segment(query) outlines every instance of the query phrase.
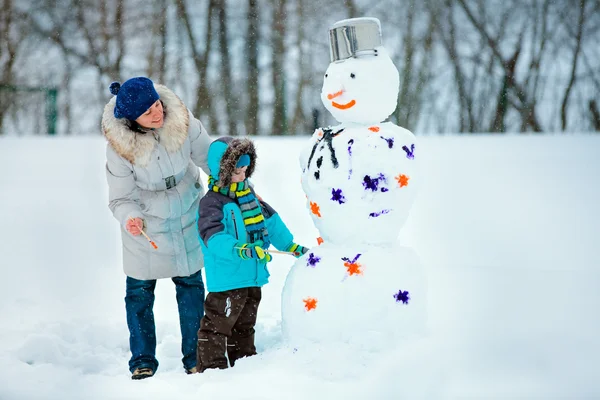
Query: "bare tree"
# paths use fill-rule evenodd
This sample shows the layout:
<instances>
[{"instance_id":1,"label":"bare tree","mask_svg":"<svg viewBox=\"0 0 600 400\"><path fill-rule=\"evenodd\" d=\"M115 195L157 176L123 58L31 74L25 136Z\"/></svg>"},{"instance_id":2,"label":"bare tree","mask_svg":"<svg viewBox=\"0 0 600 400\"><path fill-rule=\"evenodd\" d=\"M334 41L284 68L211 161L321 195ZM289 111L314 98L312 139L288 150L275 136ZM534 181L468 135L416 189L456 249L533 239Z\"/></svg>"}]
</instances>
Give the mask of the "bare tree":
<instances>
[{"instance_id":1,"label":"bare tree","mask_svg":"<svg viewBox=\"0 0 600 400\"><path fill-rule=\"evenodd\" d=\"M260 35L259 24L260 24L258 8L258 0L248 0L248 5L247 16L248 22L246 38L246 47L245 51L246 55L248 73L246 83L246 90L248 97L246 108L245 129L246 133L250 135L256 135L258 132L259 120L258 122L259 99L258 82L259 78L258 57L259 35Z\"/></svg>"},{"instance_id":2,"label":"bare tree","mask_svg":"<svg viewBox=\"0 0 600 400\"><path fill-rule=\"evenodd\" d=\"M459 132L471 132L481 129L476 123L473 106L476 93L468 90L467 83L468 79L466 73L463 69L463 61L458 52L458 41L456 31L457 29L454 14L454 0L445 0L443 5L437 1L428 0L427 3L433 24L451 63L454 74L456 89L457 101L460 106L459 111Z\"/></svg>"},{"instance_id":3,"label":"bare tree","mask_svg":"<svg viewBox=\"0 0 600 400\"><path fill-rule=\"evenodd\" d=\"M199 84L197 100L194 109L194 115L199 117L208 115L210 131L217 132L216 114L209 91L208 72L208 63L212 45L212 19L214 11L216 8L216 0L209 0L207 8L205 22L206 26L204 43L205 47L204 51L200 50L192 28L192 22L188 13L185 0L176 0L176 4L179 17L183 23L189 41L192 54L192 58L199 78Z\"/></svg>"},{"instance_id":4,"label":"bare tree","mask_svg":"<svg viewBox=\"0 0 600 400\"><path fill-rule=\"evenodd\" d=\"M579 14L574 36L575 44L573 51L573 58L570 76L563 98L561 106L561 127L563 131L567 128L567 109L570 95L576 80L577 69L582 45L582 40L586 16L586 0L579 0Z\"/></svg>"},{"instance_id":5,"label":"bare tree","mask_svg":"<svg viewBox=\"0 0 600 400\"><path fill-rule=\"evenodd\" d=\"M589 106L590 116L592 123L593 127L596 131L600 131L600 113L597 102L594 100L590 100L589 102Z\"/></svg>"},{"instance_id":6,"label":"bare tree","mask_svg":"<svg viewBox=\"0 0 600 400\"><path fill-rule=\"evenodd\" d=\"M273 11L272 28L272 82L274 93L273 115L271 131L273 135L283 135L288 133L286 106L285 73L284 68L286 23L285 25L286 11L286 0L272 0Z\"/></svg>"},{"instance_id":7,"label":"bare tree","mask_svg":"<svg viewBox=\"0 0 600 400\"><path fill-rule=\"evenodd\" d=\"M320 102L320 86L329 58L328 27L337 20L369 15L381 19L385 43L399 69L401 86L393 121L414 130L484 132L599 129L600 47L600 1L502 0L332 0L325 8L319 0L208 0L200 2L185 0L0 0L0 84L13 88L27 78L28 83L60 85L60 126L77 132L90 118L78 118L83 109L100 108L108 96L107 83L140 71L162 83L184 87L193 98L190 109L207 124L211 133L256 134L262 121L269 133L279 135L304 131L313 118L326 124L333 121ZM43 113L42 102L20 101L5 90L0 98L0 128L22 118L18 104L23 104L28 114ZM52 59L52 68L34 69L42 45ZM86 97L70 88L86 84ZM198 78L197 87L188 86L189 77ZM31 99L39 94L22 94L22 99ZM40 120L21 130L35 129ZM265 122L259 118L272 110ZM232 50L243 45L244 52ZM272 100L261 97L273 93Z\"/></svg>"},{"instance_id":8,"label":"bare tree","mask_svg":"<svg viewBox=\"0 0 600 400\"><path fill-rule=\"evenodd\" d=\"M430 62L432 55L432 47L434 28L434 19L418 7L415 0L409 0L404 10L406 11L405 22L401 27L402 35L401 59L400 90L395 116L397 123L402 126L411 128L416 125L423 103L423 90L430 72ZM420 33L416 25L428 27Z\"/></svg>"},{"instance_id":9,"label":"bare tree","mask_svg":"<svg viewBox=\"0 0 600 400\"><path fill-rule=\"evenodd\" d=\"M305 36L304 32L305 26L305 21L304 0L296 0L296 15L297 21L296 32L297 62L296 66L299 79L296 90L295 103L294 111L291 126L292 135L298 133L306 123L306 117L304 111L304 107L303 100L305 89L308 84L309 76L307 73L309 67L306 62L305 42Z\"/></svg>"},{"instance_id":10,"label":"bare tree","mask_svg":"<svg viewBox=\"0 0 600 400\"><path fill-rule=\"evenodd\" d=\"M354 0L344 0L344 5L348 12L348 18L355 18L359 16L359 12L356 4Z\"/></svg>"},{"instance_id":11,"label":"bare tree","mask_svg":"<svg viewBox=\"0 0 600 400\"><path fill-rule=\"evenodd\" d=\"M161 84L165 84L166 75L167 35L167 15L168 5L162 0L154 0L153 5L153 20L157 22L152 25L151 43L147 55L147 70L146 75L150 77L156 76Z\"/></svg>"},{"instance_id":12,"label":"bare tree","mask_svg":"<svg viewBox=\"0 0 600 400\"><path fill-rule=\"evenodd\" d=\"M218 30L218 36L220 60L221 64L220 72L220 85L222 89L225 103L225 113L224 118L227 122L228 134L234 136L238 134L237 125L237 111L240 107L239 103L240 101L239 96L234 94L233 87L233 83L231 73L231 64L230 55L228 49L228 40L227 33L228 29L226 7L225 0L217 0L215 5L219 23Z\"/></svg>"},{"instance_id":13,"label":"bare tree","mask_svg":"<svg viewBox=\"0 0 600 400\"><path fill-rule=\"evenodd\" d=\"M112 79L120 79L122 61L125 54L125 42L123 30L124 18L124 0L109 0L100 2L72 0L65 0L58 2L49 0L45 0L40 6L26 15L28 22L36 33L44 40L48 39L62 50L64 54L79 60L82 64L96 68L98 72L98 89L102 92L106 91L102 82L102 77L108 77Z\"/></svg>"},{"instance_id":14,"label":"bare tree","mask_svg":"<svg viewBox=\"0 0 600 400\"><path fill-rule=\"evenodd\" d=\"M13 94L6 91L2 86L13 84L13 75L19 42L23 39L16 37L16 24L14 20L14 12L12 0L2 0L2 11L0 14L0 64L2 72L0 79L0 108L0 136L3 132L3 124L4 118L9 106L14 101L10 98Z\"/></svg>"},{"instance_id":15,"label":"bare tree","mask_svg":"<svg viewBox=\"0 0 600 400\"><path fill-rule=\"evenodd\" d=\"M502 68L503 74L503 83L499 97L500 103L506 99L513 108L518 111L521 117L523 130L529 128L536 132L541 132L542 128L538 120L535 108L535 97L528 92L522 82L520 82L515 75L515 66L521 53L521 40L523 36L522 32L510 57L503 56L501 49L499 36L495 36L490 33L484 22L484 17L478 17L469 5L467 5L466 0L458 0L466 16L478 32L485 40L497 63ZM516 10L514 2L507 5L512 11ZM498 126L498 116L495 116L493 127ZM504 116L500 115L500 120L503 121ZM500 106L499 111L504 112ZM510 90L511 97L508 96Z\"/></svg>"}]
</instances>

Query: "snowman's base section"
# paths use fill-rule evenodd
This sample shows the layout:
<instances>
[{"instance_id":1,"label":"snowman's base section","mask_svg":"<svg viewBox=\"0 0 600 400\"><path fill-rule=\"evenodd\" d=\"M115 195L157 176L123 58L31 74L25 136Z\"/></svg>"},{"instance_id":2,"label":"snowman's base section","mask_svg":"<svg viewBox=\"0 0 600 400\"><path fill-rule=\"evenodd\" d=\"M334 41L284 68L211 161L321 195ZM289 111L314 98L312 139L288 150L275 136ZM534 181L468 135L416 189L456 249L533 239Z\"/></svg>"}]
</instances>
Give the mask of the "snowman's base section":
<instances>
[{"instance_id":1,"label":"snowman's base section","mask_svg":"<svg viewBox=\"0 0 600 400\"><path fill-rule=\"evenodd\" d=\"M295 347L310 343L342 343L357 344L364 348L382 348L394 344L390 342L424 335L426 322L426 281L424 271L415 252L411 248L396 246L385 247L365 245L361 246L343 247L326 243L312 249L294 264L286 280L282 297L282 324L284 337L288 344Z\"/></svg>"}]
</instances>

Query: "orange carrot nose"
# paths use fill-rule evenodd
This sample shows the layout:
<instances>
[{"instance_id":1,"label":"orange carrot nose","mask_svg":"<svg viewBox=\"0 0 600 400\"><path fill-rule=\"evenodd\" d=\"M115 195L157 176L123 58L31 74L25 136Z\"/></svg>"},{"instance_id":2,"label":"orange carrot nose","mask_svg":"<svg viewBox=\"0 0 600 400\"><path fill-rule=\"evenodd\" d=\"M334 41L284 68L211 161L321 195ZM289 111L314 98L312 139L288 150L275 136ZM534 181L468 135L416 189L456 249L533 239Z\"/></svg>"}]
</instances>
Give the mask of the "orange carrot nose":
<instances>
[{"instance_id":1,"label":"orange carrot nose","mask_svg":"<svg viewBox=\"0 0 600 400\"><path fill-rule=\"evenodd\" d=\"M343 94L343 90L341 90L333 94L328 94L327 97L330 101L331 100Z\"/></svg>"}]
</instances>

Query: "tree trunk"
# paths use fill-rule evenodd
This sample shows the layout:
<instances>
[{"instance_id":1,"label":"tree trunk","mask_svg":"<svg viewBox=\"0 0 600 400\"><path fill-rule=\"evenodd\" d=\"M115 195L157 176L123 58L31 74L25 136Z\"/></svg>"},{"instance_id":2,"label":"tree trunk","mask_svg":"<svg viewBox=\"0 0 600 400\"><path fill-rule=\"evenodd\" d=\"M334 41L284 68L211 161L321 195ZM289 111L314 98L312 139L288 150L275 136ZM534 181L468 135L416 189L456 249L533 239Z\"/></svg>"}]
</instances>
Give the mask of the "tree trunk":
<instances>
[{"instance_id":1,"label":"tree trunk","mask_svg":"<svg viewBox=\"0 0 600 400\"><path fill-rule=\"evenodd\" d=\"M589 108L591 119L593 126L596 131L600 131L600 111L599 111L597 102L594 100L590 100L589 103Z\"/></svg>"},{"instance_id":2,"label":"tree trunk","mask_svg":"<svg viewBox=\"0 0 600 400\"><path fill-rule=\"evenodd\" d=\"M213 105L212 98L209 93L209 86L207 80L208 62L212 44L212 18L215 7L216 0L209 0L206 16L206 34L205 38L206 47L204 52L201 52L196 45L196 39L192 31L192 27L186 7L185 0L176 0L176 4L179 16L183 22L190 44L193 59L199 79L198 95L194 109L194 115L198 118L208 116L210 127L210 133L216 134L217 125L214 123L216 116Z\"/></svg>"},{"instance_id":3,"label":"tree trunk","mask_svg":"<svg viewBox=\"0 0 600 400\"><path fill-rule=\"evenodd\" d=\"M498 97L496 105L496 110L494 116L494 120L489 130L494 133L504 133L506 130L505 119L508 108L508 93L510 88L509 83L514 76L516 66L521 50L520 44L519 44L513 55L504 68L505 74Z\"/></svg>"},{"instance_id":4,"label":"tree trunk","mask_svg":"<svg viewBox=\"0 0 600 400\"><path fill-rule=\"evenodd\" d=\"M254 135L258 134L259 124L258 116L259 104L259 95L258 86L259 76L258 61L259 25L259 19L258 0L248 0L248 23L246 39L246 54L248 75L246 83L247 98L245 128L246 134L250 135Z\"/></svg>"},{"instance_id":5,"label":"tree trunk","mask_svg":"<svg viewBox=\"0 0 600 400\"><path fill-rule=\"evenodd\" d=\"M285 33L285 14L286 0L273 0L272 57L272 81L274 93L274 97L272 127L271 131L273 135L284 135L288 133L286 110L285 75L284 71L285 49L284 45Z\"/></svg>"},{"instance_id":6,"label":"tree trunk","mask_svg":"<svg viewBox=\"0 0 600 400\"><path fill-rule=\"evenodd\" d=\"M0 78L0 84L8 85L13 84L13 69L17 51L16 44L12 42L9 32L11 31L13 24L13 13L12 0L3 0L2 5L2 13L0 13L0 51L6 51L7 55L6 61L2 67L2 74ZM11 98L14 94L8 91L0 92L0 136L3 132L3 121L10 104L15 100Z\"/></svg>"},{"instance_id":7,"label":"tree trunk","mask_svg":"<svg viewBox=\"0 0 600 400\"><path fill-rule=\"evenodd\" d=\"M227 23L226 0L217 0L217 13L219 22L218 33L219 49L221 65L220 83L222 87L225 105L225 118L227 122L228 131L228 135L233 136L237 136L237 115L236 110L239 109L239 97L233 93L233 84L231 72L231 66L230 55L228 49L228 44L227 31L228 33Z\"/></svg>"},{"instance_id":8,"label":"tree trunk","mask_svg":"<svg viewBox=\"0 0 600 400\"><path fill-rule=\"evenodd\" d=\"M522 32L517 43L517 49L513 58L516 59L505 60L501 52L498 40L493 38L487 30L483 21L476 18L471 10L464 0L458 0L467 17L488 45L497 62L502 66L506 81L507 89L511 91L518 101L510 101L511 106L515 108L520 114L522 121L522 129L524 130L529 127L536 132L541 132L542 130L536 115L535 108L536 101L535 97L535 93L530 94L526 91L527 87L519 83L515 76L514 65L511 70L512 61L516 63L523 36Z\"/></svg>"},{"instance_id":9,"label":"tree trunk","mask_svg":"<svg viewBox=\"0 0 600 400\"><path fill-rule=\"evenodd\" d=\"M452 0L446 0L445 7L449 14L443 18L448 22L444 24L440 24L439 12L444 7L439 5L437 1L427 1L430 8L430 12L434 20L434 25L437 29L440 35L443 44L453 68L457 90L457 99L460 106L459 129L460 132L473 132L476 128L475 119L472 106L474 93L470 93L467 89L465 73L462 67L460 58L457 49L456 28L453 10L454 8ZM444 25L448 25L448 33L444 31Z\"/></svg>"},{"instance_id":10,"label":"tree trunk","mask_svg":"<svg viewBox=\"0 0 600 400\"><path fill-rule=\"evenodd\" d=\"M410 0L410 3L406 6L408 7L405 24L404 23L405 29L403 33L403 47L404 52L403 56L404 64L402 71L400 86L400 91L396 111L396 115L397 124L404 127L408 127L408 120L410 112L410 85L413 78L413 73L412 64L414 52L413 35L412 36L414 17L414 0Z\"/></svg>"},{"instance_id":11,"label":"tree trunk","mask_svg":"<svg viewBox=\"0 0 600 400\"><path fill-rule=\"evenodd\" d=\"M585 17L585 12L586 0L580 0L579 5L579 18L577 27L577 31L575 39L575 47L573 56L573 60L570 77L563 99L561 107L561 127L564 132L567 127L567 110L569 98L576 79L576 75L579 57L581 49L582 39Z\"/></svg>"},{"instance_id":12,"label":"tree trunk","mask_svg":"<svg viewBox=\"0 0 600 400\"><path fill-rule=\"evenodd\" d=\"M159 64L158 78L161 83L167 84L166 79L166 75L167 49L167 16L168 6L163 4L162 7L162 12L159 19L159 24L160 28L159 32L160 38L160 55L158 64Z\"/></svg>"},{"instance_id":13,"label":"tree trunk","mask_svg":"<svg viewBox=\"0 0 600 400\"><path fill-rule=\"evenodd\" d=\"M297 28L297 41L296 46L298 50L298 58L297 69L299 77L297 91L296 89L295 104L291 127L291 133L296 134L304 128L305 120L303 101L304 90L307 83L305 61L305 54L303 46L304 38L304 9L303 0L297 0L297 6L296 10L298 23Z\"/></svg>"},{"instance_id":14,"label":"tree trunk","mask_svg":"<svg viewBox=\"0 0 600 400\"><path fill-rule=\"evenodd\" d=\"M344 4L348 12L348 18L355 18L359 16L359 13L356 5L354 1L355 0L344 0Z\"/></svg>"}]
</instances>

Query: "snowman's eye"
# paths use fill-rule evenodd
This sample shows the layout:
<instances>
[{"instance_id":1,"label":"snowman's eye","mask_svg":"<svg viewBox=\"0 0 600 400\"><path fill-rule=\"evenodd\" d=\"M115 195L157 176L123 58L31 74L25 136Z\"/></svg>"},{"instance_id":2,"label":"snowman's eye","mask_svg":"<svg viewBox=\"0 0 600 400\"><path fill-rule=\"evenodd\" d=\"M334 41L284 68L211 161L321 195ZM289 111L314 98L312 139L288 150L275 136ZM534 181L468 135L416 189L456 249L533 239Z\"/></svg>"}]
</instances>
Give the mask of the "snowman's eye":
<instances>
[{"instance_id":1,"label":"snowman's eye","mask_svg":"<svg viewBox=\"0 0 600 400\"><path fill-rule=\"evenodd\" d=\"M353 73L351 73L350 76L351 78L355 78L355 74Z\"/></svg>"},{"instance_id":2,"label":"snowman's eye","mask_svg":"<svg viewBox=\"0 0 600 400\"><path fill-rule=\"evenodd\" d=\"M328 76L328 74L325 74L325 78L329 77Z\"/></svg>"}]
</instances>

